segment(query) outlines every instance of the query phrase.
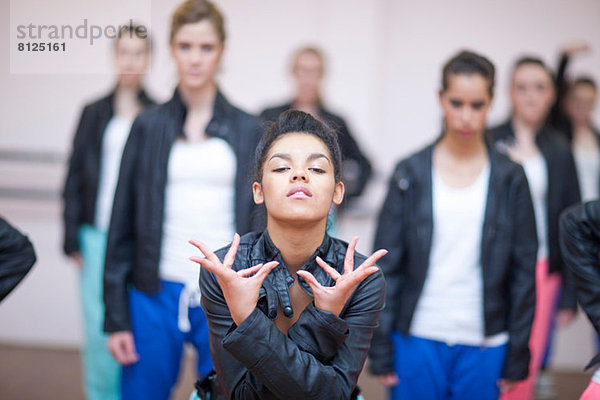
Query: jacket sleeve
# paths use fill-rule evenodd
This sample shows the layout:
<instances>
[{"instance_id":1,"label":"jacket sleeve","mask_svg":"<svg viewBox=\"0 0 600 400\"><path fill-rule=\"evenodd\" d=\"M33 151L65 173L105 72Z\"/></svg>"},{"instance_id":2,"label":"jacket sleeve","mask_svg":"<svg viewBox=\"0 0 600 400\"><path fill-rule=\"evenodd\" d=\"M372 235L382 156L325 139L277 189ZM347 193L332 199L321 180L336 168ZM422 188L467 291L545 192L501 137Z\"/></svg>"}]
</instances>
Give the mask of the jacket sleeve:
<instances>
[{"instance_id":1,"label":"jacket sleeve","mask_svg":"<svg viewBox=\"0 0 600 400\"><path fill-rule=\"evenodd\" d=\"M563 200L561 212L570 207L580 202L581 200L577 173L574 159L571 151L565 151L565 157L566 157L562 191L563 195ZM577 310L577 302L575 292L575 283L570 269L566 265L560 251L560 268L562 275L562 290L559 305L559 309L565 309L575 311Z\"/></svg>"},{"instance_id":2,"label":"jacket sleeve","mask_svg":"<svg viewBox=\"0 0 600 400\"><path fill-rule=\"evenodd\" d=\"M104 271L104 290L103 294L105 309L104 331L111 332L131 330L127 288L134 262L136 243L135 220L135 190L137 183L136 172L138 160L138 153L143 133L143 125L138 117L134 122L123 153L117 186L114 199L108 235Z\"/></svg>"},{"instance_id":3,"label":"jacket sleeve","mask_svg":"<svg viewBox=\"0 0 600 400\"><path fill-rule=\"evenodd\" d=\"M82 218L82 205L83 201L82 184L82 174L85 151L86 140L85 135L90 133L93 125L92 116L89 106L86 106L83 111L74 137L72 151L69 162L67 176L63 190L63 194L64 206L63 210L64 232L63 250L65 254L72 254L79 251L78 234L78 229L81 224Z\"/></svg>"},{"instance_id":4,"label":"jacket sleeve","mask_svg":"<svg viewBox=\"0 0 600 400\"><path fill-rule=\"evenodd\" d=\"M600 335L600 201L595 201L573 206L562 214L560 221L560 242L565 263L572 273L578 300L596 330Z\"/></svg>"},{"instance_id":5,"label":"jacket sleeve","mask_svg":"<svg viewBox=\"0 0 600 400\"><path fill-rule=\"evenodd\" d=\"M17 285L31 269L36 260L36 256L33 246L27 237L22 234L0 217L0 301L2 301Z\"/></svg>"},{"instance_id":6,"label":"jacket sleeve","mask_svg":"<svg viewBox=\"0 0 600 400\"><path fill-rule=\"evenodd\" d=\"M311 304L303 311L298 321L285 336L258 307L240 326L234 325L215 275L201 269L202 305L208 320L211 353L217 374L218 393L229 399L267 399L274 398L301 399L348 399L354 388L365 361L371 338L384 302L385 283L381 272L372 275L359 285L350 299L340 317L318 309Z\"/></svg>"},{"instance_id":7,"label":"jacket sleeve","mask_svg":"<svg viewBox=\"0 0 600 400\"><path fill-rule=\"evenodd\" d=\"M510 302L508 313L508 327L509 339L507 353L502 377L513 381L524 380L528 375L528 369L530 358L530 353L528 345L535 309L535 272L538 246L534 211L528 184L523 170L519 166L519 172L516 176L512 186L515 187L514 197L508 200L514 205L514 220L515 228L512 240L510 257L511 263L509 276L508 291Z\"/></svg>"},{"instance_id":8,"label":"jacket sleeve","mask_svg":"<svg viewBox=\"0 0 600 400\"><path fill-rule=\"evenodd\" d=\"M387 194L378 218L377 226L373 249L383 248L388 250L388 254L377 262L385 277L387 285L386 306L382 313L379 325L374 334L369 354L371 371L377 375L389 373L394 371L393 345L391 339L391 335L394 325L399 295L405 279L402 264L404 260L406 247L404 231L406 224L404 210L409 182L403 175L401 168L396 167L395 173L390 180Z\"/></svg>"}]
</instances>

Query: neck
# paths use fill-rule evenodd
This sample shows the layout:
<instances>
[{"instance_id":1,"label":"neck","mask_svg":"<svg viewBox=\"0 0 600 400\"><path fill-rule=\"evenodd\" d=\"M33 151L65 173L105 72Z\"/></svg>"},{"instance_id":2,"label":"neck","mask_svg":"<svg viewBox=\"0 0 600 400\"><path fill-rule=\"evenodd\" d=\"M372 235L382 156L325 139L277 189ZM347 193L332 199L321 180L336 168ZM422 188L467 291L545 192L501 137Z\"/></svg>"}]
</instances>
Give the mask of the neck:
<instances>
[{"instance_id":1,"label":"neck","mask_svg":"<svg viewBox=\"0 0 600 400\"><path fill-rule=\"evenodd\" d=\"M326 220L308 225L296 226L279 222L268 216L268 232L272 241L279 250L290 272L295 273L311 256L321 244L325 234Z\"/></svg>"},{"instance_id":2,"label":"neck","mask_svg":"<svg viewBox=\"0 0 600 400\"><path fill-rule=\"evenodd\" d=\"M319 103L318 98L313 101L304 100L299 98L295 99L292 105L294 109L308 113L314 116L318 115Z\"/></svg>"},{"instance_id":3,"label":"neck","mask_svg":"<svg viewBox=\"0 0 600 400\"><path fill-rule=\"evenodd\" d=\"M512 124L515 135L517 139L522 138L527 138L531 139L535 137L544 124L544 121L533 122L527 121L522 119L517 116L513 116L512 120Z\"/></svg>"},{"instance_id":4,"label":"neck","mask_svg":"<svg viewBox=\"0 0 600 400\"><path fill-rule=\"evenodd\" d=\"M216 85L212 82L201 88L187 88L183 86L179 86L179 91L182 98L188 109L188 112L212 111L213 106L217 91Z\"/></svg>"},{"instance_id":5,"label":"neck","mask_svg":"<svg viewBox=\"0 0 600 400\"><path fill-rule=\"evenodd\" d=\"M588 120L584 121L580 121L582 122L574 121L572 122L572 126L573 132L582 131L580 132L585 132L591 129L592 123Z\"/></svg>"},{"instance_id":6,"label":"neck","mask_svg":"<svg viewBox=\"0 0 600 400\"><path fill-rule=\"evenodd\" d=\"M121 83L118 83L115 91L115 95L122 98L135 98L137 101L137 97L141 87L139 84L135 85L125 85Z\"/></svg>"},{"instance_id":7,"label":"neck","mask_svg":"<svg viewBox=\"0 0 600 400\"><path fill-rule=\"evenodd\" d=\"M462 140L454 135L445 132L437 147L445 150L454 157L465 159L478 157L483 153L487 153L485 142L483 138L483 133L480 133L466 140Z\"/></svg>"}]
</instances>

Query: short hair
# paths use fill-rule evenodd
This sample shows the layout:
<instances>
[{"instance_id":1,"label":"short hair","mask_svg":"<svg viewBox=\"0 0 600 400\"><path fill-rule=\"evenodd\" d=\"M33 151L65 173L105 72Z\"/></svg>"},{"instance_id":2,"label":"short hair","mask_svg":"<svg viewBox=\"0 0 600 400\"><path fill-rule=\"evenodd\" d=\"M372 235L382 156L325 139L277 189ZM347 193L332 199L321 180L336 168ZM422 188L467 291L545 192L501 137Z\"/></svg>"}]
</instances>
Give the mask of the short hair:
<instances>
[{"instance_id":1,"label":"short hair","mask_svg":"<svg viewBox=\"0 0 600 400\"><path fill-rule=\"evenodd\" d=\"M216 6L211 2L207 0L186 0L178 6L173 14L172 18L169 43L172 43L175 36L179 30L183 25L195 23L205 20L207 20L211 23L217 34L221 43L225 43L226 35L224 25L224 19L222 14Z\"/></svg>"},{"instance_id":2,"label":"short hair","mask_svg":"<svg viewBox=\"0 0 600 400\"><path fill-rule=\"evenodd\" d=\"M479 75L485 79L488 85L488 94L493 98L495 82L495 68L492 62L485 57L474 52L463 50L447 61L443 68L442 77L442 91L448 90L449 84L449 77L452 75L470 75L474 74Z\"/></svg>"},{"instance_id":3,"label":"short hair","mask_svg":"<svg viewBox=\"0 0 600 400\"><path fill-rule=\"evenodd\" d=\"M321 140L326 146L330 154L334 169L334 177L336 182L342 181L342 157L336 132L326 125L309 114L301 111L293 110L289 110L280 114L277 120L268 126L258 145L255 153L254 174L254 179L257 183L262 181L262 171L268 152L276 141L283 136L290 133L302 133L315 136Z\"/></svg>"},{"instance_id":4,"label":"short hair","mask_svg":"<svg viewBox=\"0 0 600 400\"><path fill-rule=\"evenodd\" d=\"M551 69L545 64L543 60L537 57L529 55L527 55L519 58L514 64L511 77L512 81L516 72L520 67L527 65L532 65L541 67L547 74L550 79L554 84L555 80L555 76Z\"/></svg>"},{"instance_id":5,"label":"short hair","mask_svg":"<svg viewBox=\"0 0 600 400\"><path fill-rule=\"evenodd\" d=\"M585 86L589 86L595 91L593 92L597 92L597 85L594 79L590 76L581 76L577 78L569 85L571 89L575 87L580 85Z\"/></svg>"},{"instance_id":6,"label":"short hair","mask_svg":"<svg viewBox=\"0 0 600 400\"><path fill-rule=\"evenodd\" d=\"M116 37L114 41L114 46L116 50L119 41L123 36L135 37L144 40L148 51L150 51L152 46L150 34L146 26L130 22L128 25L119 26L118 32ZM144 31L143 35L140 34L140 31Z\"/></svg>"},{"instance_id":7,"label":"short hair","mask_svg":"<svg viewBox=\"0 0 600 400\"><path fill-rule=\"evenodd\" d=\"M325 56L322 50L315 46L303 46L294 52L292 60L292 68L294 68L296 64L299 57L304 54L310 54L318 57L321 61L323 73L325 69L325 62L326 64Z\"/></svg>"}]
</instances>

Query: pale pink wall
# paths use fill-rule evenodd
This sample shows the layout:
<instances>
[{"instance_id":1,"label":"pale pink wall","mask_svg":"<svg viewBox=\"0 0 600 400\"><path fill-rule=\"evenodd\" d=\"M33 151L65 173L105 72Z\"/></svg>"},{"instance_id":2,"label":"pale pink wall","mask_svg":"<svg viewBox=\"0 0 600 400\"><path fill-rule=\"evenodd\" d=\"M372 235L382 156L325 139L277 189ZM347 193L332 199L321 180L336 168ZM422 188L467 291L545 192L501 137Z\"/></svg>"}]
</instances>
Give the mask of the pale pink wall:
<instances>
[{"instance_id":1,"label":"pale pink wall","mask_svg":"<svg viewBox=\"0 0 600 400\"><path fill-rule=\"evenodd\" d=\"M252 112L289 97L291 89L287 74L290 53L297 46L308 42L320 45L327 52L329 63L325 101L347 118L355 134L375 163L380 175L369 189L363 204L368 214L377 208L383 192L383 182L396 159L413 151L437 135L441 119L436 96L442 62L459 49L470 48L488 55L496 64L498 73L497 94L490 120L500 122L508 113L507 78L512 61L524 51L538 54L551 65L556 65L560 45L574 39L585 39L592 45L592 53L573 61L571 72L589 72L600 82L600 4L597 0L506 0L501 2L473 0L440 1L346 0L261 1L225 0L218 3L227 17L228 43L220 79L221 86L232 102ZM0 341L52 345L77 345L80 340L76 273L60 253L60 205L58 201L42 203L0 200L0 212L31 233L40 254L38 265L19 289L0 306ZM66 156L79 112L84 103L108 91L112 84L111 75L86 73L28 75L10 74L8 55L10 48L10 1L1 0L0 18L4 31L0 38L0 50L5 56L0 66L0 149L25 149L55 152ZM175 73L167 44L169 18L178 1L136 0L151 5L149 9L138 10L140 15L149 15L154 39L154 62L146 81L151 92L162 101L169 97L174 84ZM112 0L89 2L58 0L51 3L38 2L31 15L69 21L78 20L83 15L103 21L123 19L131 12L122 7L127 2ZM46 168L44 174L31 167L0 162L0 187L10 177L35 176L17 185L42 186L55 191L60 187L64 172L62 165ZM590 351L589 334L584 325L558 341L582 344L580 350L557 352L562 365L580 366ZM361 247L367 251L371 238L364 237L363 224L367 224L366 235L372 231L371 222L360 220L343 225L341 235L363 232ZM104 54L105 69L110 69L109 48L107 43L94 49ZM71 55L75 64L94 54ZM600 126L600 103L593 116Z\"/></svg>"}]
</instances>

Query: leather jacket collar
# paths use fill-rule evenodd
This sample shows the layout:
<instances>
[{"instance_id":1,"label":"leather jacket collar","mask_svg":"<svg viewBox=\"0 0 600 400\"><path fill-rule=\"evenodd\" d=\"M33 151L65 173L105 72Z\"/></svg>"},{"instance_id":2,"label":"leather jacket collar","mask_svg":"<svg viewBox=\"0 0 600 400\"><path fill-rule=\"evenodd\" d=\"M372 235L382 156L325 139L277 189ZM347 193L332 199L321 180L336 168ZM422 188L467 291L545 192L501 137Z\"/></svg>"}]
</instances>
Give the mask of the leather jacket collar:
<instances>
[{"instance_id":1,"label":"leather jacket collar","mask_svg":"<svg viewBox=\"0 0 600 400\"><path fill-rule=\"evenodd\" d=\"M266 229L257 239L252 246L250 253L251 264L246 267L275 260L279 262L278 266L274 268L264 281L259 293L259 307L264 307L265 314L271 319L276 319L278 306L279 303L284 313L288 318L292 316L294 312L292 308L288 290L294 284L294 278L285 263L279 251L272 241ZM332 286L336 283L316 262L316 257L319 256L331 266L340 272L343 272L343 263L340 265L340 252L330 236L325 234L321 244L300 269L310 272L321 285ZM298 277L299 284L304 291L312 297L312 290L302 277Z\"/></svg>"},{"instance_id":2,"label":"leather jacket collar","mask_svg":"<svg viewBox=\"0 0 600 400\"><path fill-rule=\"evenodd\" d=\"M230 128L227 122L230 120L229 115L232 107L218 88L214 100L212 117L206 128L206 134L213 137L216 137L231 141L230 134ZM183 131L183 126L187 113L187 107L182 98L179 89L176 88L170 102L169 100L171 111L172 111L178 126L177 132L181 135L185 135Z\"/></svg>"}]
</instances>

